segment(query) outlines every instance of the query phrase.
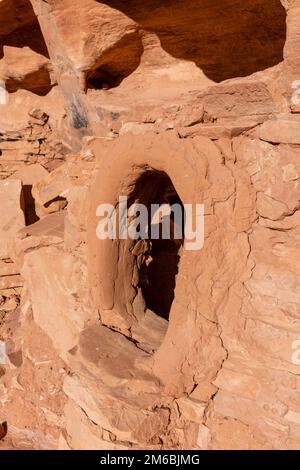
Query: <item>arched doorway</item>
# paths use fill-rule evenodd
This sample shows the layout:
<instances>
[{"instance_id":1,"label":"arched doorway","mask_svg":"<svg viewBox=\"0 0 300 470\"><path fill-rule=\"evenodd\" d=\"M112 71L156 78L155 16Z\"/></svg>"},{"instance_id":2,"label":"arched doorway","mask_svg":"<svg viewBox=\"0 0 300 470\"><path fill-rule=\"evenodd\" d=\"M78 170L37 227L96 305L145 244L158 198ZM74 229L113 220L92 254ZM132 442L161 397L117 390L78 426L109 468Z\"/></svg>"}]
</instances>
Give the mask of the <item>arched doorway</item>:
<instances>
[{"instance_id":1,"label":"arched doorway","mask_svg":"<svg viewBox=\"0 0 300 470\"><path fill-rule=\"evenodd\" d=\"M145 367L152 367L156 376L170 387L181 389L181 367L190 351L198 350L197 360L203 367L216 370L216 363L211 363L209 350L217 347L218 353L223 358L222 342L216 343L217 326L202 315L198 314L199 288L198 280L201 269L207 269L212 277L218 263L213 262L209 264L211 257L210 249L192 251L188 249L189 235L187 229L177 251L172 249L168 256L173 257L175 267L166 297L162 303L160 296L153 295L153 290L159 291L160 266L159 259L166 260L166 251L164 246L159 244L150 256L162 253L157 258L156 266L152 263L153 273L146 272L151 281L147 287L142 283L140 274L135 271L138 240L124 239L112 239L99 240L96 235L98 220L96 215L98 206L106 203L117 209L120 196L128 196L128 207L136 201L144 201L147 205L154 196L154 202L160 203L166 198L169 203L180 202L186 208L202 202L207 196L205 192L210 190L206 159L201 149L208 141L181 139L174 132L167 132L163 136L150 133L142 137L129 135L103 146L103 141L95 141L91 146L91 150L97 157L97 173L90 194L90 208L88 226L88 249L89 285L92 306L102 325L122 335L137 346L136 351L141 349L147 352ZM154 348L144 348L143 342L146 334L157 340ZM209 285L204 283L200 287L204 298L209 295ZM193 336L195 329L199 330L199 335ZM194 371L190 369L191 381ZM200 337L195 345L195 336ZM168 328L161 328L161 322ZM220 171L224 168L220 162ZM121 349L117 354L123 355ZM140 244L144 241L141 237Z\"/></svg>"}]
</instances>

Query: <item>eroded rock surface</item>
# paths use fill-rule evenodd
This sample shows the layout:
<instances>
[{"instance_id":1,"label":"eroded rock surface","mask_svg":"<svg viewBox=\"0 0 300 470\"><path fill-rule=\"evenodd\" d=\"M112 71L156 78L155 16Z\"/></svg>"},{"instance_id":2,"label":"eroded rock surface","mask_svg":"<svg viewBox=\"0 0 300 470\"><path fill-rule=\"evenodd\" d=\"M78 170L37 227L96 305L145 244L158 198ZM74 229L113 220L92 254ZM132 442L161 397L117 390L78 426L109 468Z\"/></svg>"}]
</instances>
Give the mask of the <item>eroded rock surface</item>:
<instances>
[{"instance_id":1,"label":"eroded rock surface","mask_svg":"<svg viewBox=\"0 0 300 470\"><path fill-rule=\"evenodd\" d=\"M0 235L0 449L300 449L300 211L300 65L299 58L300 0L147 1L91 0L0 0L0 8ZM184 240L163 245L122 239L100 241L96 234L98 204L116 204L120 195L128 196L131 202L204 203L204 247L190 252Z\"/></svg>"}]
</instances>

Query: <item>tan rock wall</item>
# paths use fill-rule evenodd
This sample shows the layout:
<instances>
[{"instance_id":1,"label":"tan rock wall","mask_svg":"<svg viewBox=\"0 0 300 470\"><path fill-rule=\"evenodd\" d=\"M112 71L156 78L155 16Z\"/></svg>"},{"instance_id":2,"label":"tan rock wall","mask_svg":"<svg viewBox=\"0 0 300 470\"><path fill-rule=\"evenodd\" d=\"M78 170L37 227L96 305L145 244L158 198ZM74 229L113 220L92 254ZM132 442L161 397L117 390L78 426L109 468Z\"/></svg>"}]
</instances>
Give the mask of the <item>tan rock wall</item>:
<instances>
[{"instance_id":1,"label":"tan rock wall","mask_svg":"<svg viewBox=\"0 0 300 470\"><path fill-rule=\"evenodd\" d=\"M4 100L0 105L0 199L2 208L0 263L0 423L7 432L0 442L0 448L121 449L300 449L299 363L300 335L299 312L300 299L299 268L300 251L299 180L300 135L299 104L299 1L269 1L222 0L222 8L205 0L190 2L146 2L92 1L22 1L2 0L0 4L0 77ZM147 308L136 269L144 248L128 240L100 241L96 235L96 208L102 202L116 205L119 195L129 195L145 171L165 173L182 203L204 203L204 249L192 252L182 245L174 295L168 321Z\"/></svg>"}]
</instances>

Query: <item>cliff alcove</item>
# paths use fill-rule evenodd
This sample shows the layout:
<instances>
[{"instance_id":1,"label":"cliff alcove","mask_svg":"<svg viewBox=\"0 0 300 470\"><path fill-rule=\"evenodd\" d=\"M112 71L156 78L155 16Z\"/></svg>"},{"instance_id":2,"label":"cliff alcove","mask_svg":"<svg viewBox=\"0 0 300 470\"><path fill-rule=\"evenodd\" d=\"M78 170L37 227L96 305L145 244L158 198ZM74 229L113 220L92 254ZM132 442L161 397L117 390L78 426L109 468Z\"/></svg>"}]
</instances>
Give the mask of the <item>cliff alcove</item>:
<instances>
[{"instance_id":1,"label":"cliff alcove","mask_svg":"<svg viewBox=\"0 0 300 470\"><path fill-rule=\"evenodd\" d=\"M286 12L280 0L220 0L214 3L207 0L168 0L163 2L156 0L145 3L139 0L133 0L125 2L118 0L105 0L99 2L121 12L130 18L144 31L154 33L158 36L162 48L173 57L186 61L194 62L204 73L207 77L215 82L220 82L227 79L246 76L276 65L283 60L283 50L286 38Z\"/></svg>"},{"instance_id":2,"label":"cliff alcove","mask_svg":"<svg viewBox=\"0 0 300 470\"><path fill-rule=\"evenodd\" d=\"M54 84L54 80L51 77L51 68L47 46L43 36L39 22L30 1L29 0L3 1L1 6L0 33L0 79L4 80L8 92L13 93L20 89L24 89L43 96L49 93Z\"/></svg>"},{"instance_id":3,"label":"cliff alcove","mask_svg":"<svg viewBox=\"0 0 300 470\"><path fill-rule=\"evenodd\" d=\"M300 229L299 193L300 153L299 56L300 0L102 0L1 0L0 5L0 148L0 369L0 449L56 449L137 450L300 449L299 311L300 299ZM137 229L138 237L98 237L103 205L118 218L123 207L119 197L126 197L129 227ZM188 207L198 208L203 230L189 229ZM138 203L148 209L142 228L135 226L139 221ZM173 205L181 209L184 221L178 221ZM171 236L162 236L167 226Z\"/></svg>"}]
</instances>

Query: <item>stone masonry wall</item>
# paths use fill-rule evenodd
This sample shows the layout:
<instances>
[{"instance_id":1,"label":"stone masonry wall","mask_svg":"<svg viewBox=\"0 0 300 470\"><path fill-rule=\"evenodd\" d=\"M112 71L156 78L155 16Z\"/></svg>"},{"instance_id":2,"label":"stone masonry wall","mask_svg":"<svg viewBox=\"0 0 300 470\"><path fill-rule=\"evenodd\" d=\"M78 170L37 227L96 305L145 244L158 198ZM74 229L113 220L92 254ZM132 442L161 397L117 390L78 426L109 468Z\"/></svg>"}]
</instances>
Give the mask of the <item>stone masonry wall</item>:
<instances>
[{"instance_id":1,"label":"stone masonry wall","mask_svg":"<svg viewBox=\"0 0 300 470\"><path fill-rule=\"evenodd\" d=\"M0 231L0 449L300 449L300 281L300 103L300 0L253 0L187 1L49 0L1 0L0 11ZM204 249L190 252L185 245L178 247L178 269L174 297L167 320L151 310L140 288L140 269L147 253L144 243L120 240L99 240L96 235L97 222L96 209L101 202L116 205L119 195L131 195L133 186L137 188L136 200L149 198L149 187L144 191L137 183L146 172L167 175L182 203L204 203ZM157 194L157 183L153 183L153 194Z\"/></svg>"}]
</instances>

